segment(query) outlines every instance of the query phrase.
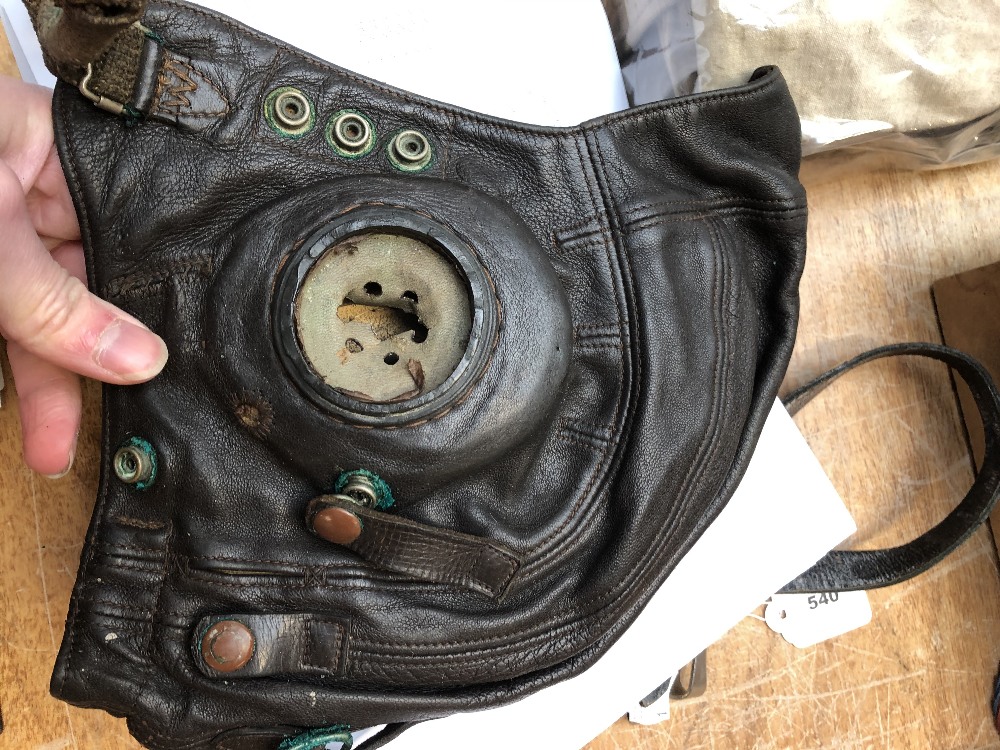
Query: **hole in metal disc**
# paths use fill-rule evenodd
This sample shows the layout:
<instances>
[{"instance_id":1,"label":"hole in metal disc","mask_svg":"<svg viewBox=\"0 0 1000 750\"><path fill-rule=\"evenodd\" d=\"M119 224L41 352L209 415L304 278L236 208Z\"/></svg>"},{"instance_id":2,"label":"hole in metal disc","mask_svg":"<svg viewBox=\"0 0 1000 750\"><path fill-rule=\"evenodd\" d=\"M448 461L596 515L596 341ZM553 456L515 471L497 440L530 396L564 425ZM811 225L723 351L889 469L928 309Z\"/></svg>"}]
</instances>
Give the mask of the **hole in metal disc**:
<instances>
[{"instance_id":1,"label":"hole in metal disc","mask_svg":"<svg viewBox=\"0 0 1000 750\"><path fill-rule=\"evenodd\" d=\"M125 480L134 479L138 469L139 462L133 450L127 450L121 454L118 465L119 471L118 470L119 477Z\"/></svg>"}]
</instances>

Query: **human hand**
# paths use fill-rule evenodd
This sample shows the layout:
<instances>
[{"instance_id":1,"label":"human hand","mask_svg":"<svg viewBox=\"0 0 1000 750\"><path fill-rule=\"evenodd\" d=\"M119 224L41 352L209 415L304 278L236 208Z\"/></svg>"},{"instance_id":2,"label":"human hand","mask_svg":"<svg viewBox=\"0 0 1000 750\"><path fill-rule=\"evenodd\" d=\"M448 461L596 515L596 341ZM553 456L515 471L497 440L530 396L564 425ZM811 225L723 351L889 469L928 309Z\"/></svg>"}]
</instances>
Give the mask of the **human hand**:
<instances>
[{"instance_id":1,"label":"human hand","mask_svg":"<svg viewBox=\"0 0 1000 750\"><path fill-rule=\"evenodd\" d=\"M76 373L115 384L139 383L154 377L163 367L168 356L164 342L137 320L87 291L85 265L78 222L54 144L50 91L0 75L0 336L6 339L8 356L19 399L25 461L31 469L48 476L62 476L72 465L81 415L81 388Z\"/></svg>"}]
</instances>

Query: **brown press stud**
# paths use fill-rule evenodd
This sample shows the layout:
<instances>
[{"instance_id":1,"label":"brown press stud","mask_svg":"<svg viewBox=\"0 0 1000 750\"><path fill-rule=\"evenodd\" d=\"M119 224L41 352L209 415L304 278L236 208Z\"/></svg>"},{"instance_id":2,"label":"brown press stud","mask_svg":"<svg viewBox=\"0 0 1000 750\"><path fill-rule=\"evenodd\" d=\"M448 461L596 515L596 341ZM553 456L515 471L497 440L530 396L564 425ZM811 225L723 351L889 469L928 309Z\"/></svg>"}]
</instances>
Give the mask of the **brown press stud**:
<instances>
[{"instance_id":1,"label":"brown press stud","mask_svg":"<svg viewBox=\"0 0 1000 750\"><path fill-rule=\"evenodd\" d=\"M313 517L312 522L313 529L318 536L330 542L343 545L351 544L359 537L362 531L362 525L358 516L346 509L338 507L330 507L319 512Z\"/></svg>"},{"instance_id":2,"label":"brown press stud","mask_svg":"<svg viewBox=\"0 0 1000 750\"><path fill-rule=\"evenodd\" d=\"M216 623L208 629L202 639L201 652L205 663L214 670L227 673L237 671L246 665L253 656L255 645L255 638L250 629L242 623L234 620L225 620Z\"/></svg>"}]
</instances>

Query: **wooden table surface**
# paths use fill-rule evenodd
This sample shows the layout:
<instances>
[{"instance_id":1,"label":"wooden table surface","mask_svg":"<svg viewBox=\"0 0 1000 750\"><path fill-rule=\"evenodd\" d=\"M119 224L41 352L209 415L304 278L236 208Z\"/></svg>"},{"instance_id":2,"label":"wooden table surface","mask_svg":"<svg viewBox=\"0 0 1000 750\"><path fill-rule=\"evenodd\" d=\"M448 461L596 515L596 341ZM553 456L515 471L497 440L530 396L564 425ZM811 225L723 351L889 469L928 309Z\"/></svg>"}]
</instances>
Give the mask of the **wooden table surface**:
<instances>
[{"instance_id":1,"label":"wooden table surface","mask_svg":"<svg viewBox=\"0 0 1000 750\"><path fill-rule=\"evenodd\" d=\"M930 572L910 582L869 594L875 617L868 627L808 649L797 649L766 628L758 611L749 615L709 652L709 685L705 696L674 705L670 721L651 729L620 721L588 746L588 750L620 748L676 750L1000 750L989 708L991 686L1000 656L1000 580L992 534L984 527L963 548ZM933 173L851 173L811 162L803 169L810 202L809 256L803 283L799 337L785 383L786 391L836 363L872 346L907 340L941 341L929 289L935 279L1000 259L1000 162ZM47 688L98 480L99 387L86 383L84 423L74 470L56 482L36 476L21 463L16 398L8 385L0 415L0 698L7 727L0 740L3 750L135 749L122 721L98 711L77 709L50 698ZM861 528L854 545L886 545L908 540L944 516L971 483L972 474L951 384L943 366L911 361L886 361L844 380L795 418ZM0 73L17 74L4 39L0 37Z\"/></svg>"}]
</instances>

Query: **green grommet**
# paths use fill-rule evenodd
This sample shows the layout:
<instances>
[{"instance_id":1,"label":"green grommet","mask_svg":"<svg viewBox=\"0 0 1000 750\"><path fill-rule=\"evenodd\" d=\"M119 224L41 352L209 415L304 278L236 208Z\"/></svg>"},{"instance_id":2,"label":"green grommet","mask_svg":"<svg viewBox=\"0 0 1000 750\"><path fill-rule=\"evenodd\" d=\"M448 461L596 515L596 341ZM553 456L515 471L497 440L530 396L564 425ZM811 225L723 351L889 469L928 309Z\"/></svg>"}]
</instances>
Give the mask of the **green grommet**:
<instances>
[{"instance_id":1,"label":"green grommet","mask_svg":"<svg viewBox=\"0 0 1000 750\"><path fill-rule=\"evenodd\" d=\"M392 165L399 170L407 172L421 172L429 166L433 157L433 150L429 141L423 134L416 130L408 129L397 132L392 138L387 148L388 157Z\"/></svg>"},{"instance_id":2,"label":"green grommet","mask_svg":"<svg viewBox=\"0 0 1000 750\"><path fill-rule=\"evenodd\" d=\"M332 727L310 730L295 737L286 739L279 745L278 750L322 750L333 742L341 742L341 750L351 750L353 743L353 739L348 725L336 725Z\"/></svg>"},{"instance_id":3,"label":"green grommet","mask_svg":"<svg viewBox=\"0 0 1000 750\"><path fill-rule=\"evenodd\" d=\"M311 131L315 123L315 113L313 105L303 92L296 88L287 86L275 89L266 97L264 105L264 112L265 118L271 127L282 136L292 138L299 138Z\"/></svg>"},{"instance_id":4,"label":"green grommet","mask_svg":"<svg viewBox=\"0 0 1000 750\"><path fill-rule=\"evenodd\" d=\"M334 114L327 123L325 134L327 142L339 155L348 158L360 158L371 152L375 145L376 138L374 125L368 117L354 110L345 109Z\"/></svg>"},{"instance_id":5,"label":"green grommet","mask_svg":"<svg viewBox=\"0 0 1000 750\"><path fill-rule=\"evenodd\" d=\"M138 437L132 437L122 445L114 455L112 463L115 474L122 483L133 486L137 489L144 490L154 484L158 473L158 461L156 451L148 441Z\"/></svg>"},{"instance_id":6,"label":"green grommet","mask_svg":"<svg viewBox=\"0 0 1000 750\"><path fill-rule=\"evenodd\" d=\"M350 499L368 507L373 507L379 510L386 510L394 504L395 500L388 484L376 474L365 469L358 469L341 473L335 483L334 488L335 493L348 495Z\"/></svg>"}]
</instances>

